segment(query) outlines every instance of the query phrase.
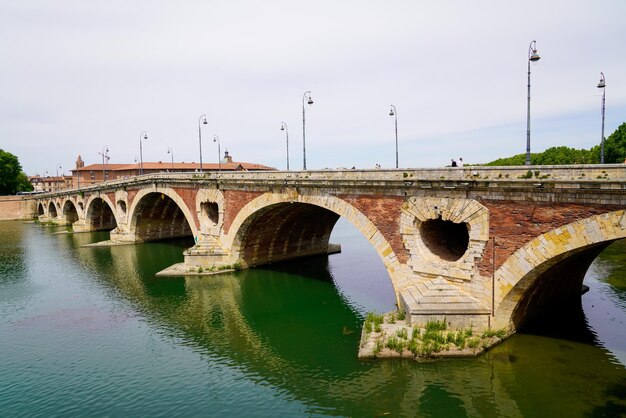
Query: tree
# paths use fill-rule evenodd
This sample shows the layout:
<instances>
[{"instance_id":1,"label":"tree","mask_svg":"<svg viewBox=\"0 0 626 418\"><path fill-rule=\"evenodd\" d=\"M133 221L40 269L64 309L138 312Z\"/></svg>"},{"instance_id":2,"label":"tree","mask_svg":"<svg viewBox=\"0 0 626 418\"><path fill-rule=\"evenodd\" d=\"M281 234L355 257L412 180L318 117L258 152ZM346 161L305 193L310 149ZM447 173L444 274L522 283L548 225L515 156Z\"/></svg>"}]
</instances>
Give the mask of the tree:
<instances>
[{"instance_id":1,"label":"tree","mask_svg":"<svg viewBox=\"0 0 626 418\"><path fill-rule=\"evenodd\" d=\"M626 159L626 121L616 129L605 141L605 163L623 163Z\"/></svg>"},{"instance_id":2,"label":"tree","mask_svg":"<svg viewBox=\"0 0 626 418\"><path fill-rule=\"evenodd\" d=\"M19 191L31 191L33 188L26 175L22 170L21 166L16 156L10 153L0 149L0 195L14 194Z\"/></svg>"},{"instance_id":3,"label":"tree","mask_svg":"<svg viewBox=\"0 0 626 418\"><path fill-rule=\"evenodd\" d=\"M597 145L588 150L584 149L579 150L563 146L548 148L544 152L531 154L531 161L533 165L557 165L580 164L596 164L600 163L600 145ZM619 127L605 140L605 163L621 163L625 162L626 156L626 122ZM519 154L511 157L501 158L485 164L488 166L516 166L525 164L525 154Z\"/></svg>"}]
</instances>

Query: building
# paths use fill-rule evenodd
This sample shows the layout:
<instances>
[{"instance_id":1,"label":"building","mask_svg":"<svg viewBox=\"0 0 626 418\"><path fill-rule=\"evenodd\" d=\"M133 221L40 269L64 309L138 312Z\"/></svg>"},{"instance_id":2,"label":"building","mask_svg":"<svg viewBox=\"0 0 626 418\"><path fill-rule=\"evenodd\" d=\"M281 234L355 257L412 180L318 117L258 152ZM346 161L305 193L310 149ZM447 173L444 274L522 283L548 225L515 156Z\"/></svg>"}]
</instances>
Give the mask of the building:
<instances>
[{"instance_id":1,"label":"building","mask_svg":"<svg viewBox=\"0 0 626 418\"><path fill-rule=\"evenodd\" d=\"M184 162L143 162L143 164L137 162L130 164L93 164L86 166L80 155L79 155L76 161L76 168L72 170L72 187L82 187L111 180L133 177L142 174L150 174L166 172L175 172L180 173L200 171L200 164L195 162L186 163ZM274 168L255 163L239 162L234 161L226 150L223 159L218 163L202 163L202 171L259 171L276 170Z\"/></svg>"},{"instance_id":2,"label":"building","mask_svg":"<svg viewBox=\"0 0 626 418\"><path fill-rule=\"evenodd\" d=\"M60 176L47 176L43 177L39 175L29 176L29 180L33 186L33 192L51 192L63 190L67 189L72 188L73 184L73 177L64 175Z\"/></svg>"}]
</instances>

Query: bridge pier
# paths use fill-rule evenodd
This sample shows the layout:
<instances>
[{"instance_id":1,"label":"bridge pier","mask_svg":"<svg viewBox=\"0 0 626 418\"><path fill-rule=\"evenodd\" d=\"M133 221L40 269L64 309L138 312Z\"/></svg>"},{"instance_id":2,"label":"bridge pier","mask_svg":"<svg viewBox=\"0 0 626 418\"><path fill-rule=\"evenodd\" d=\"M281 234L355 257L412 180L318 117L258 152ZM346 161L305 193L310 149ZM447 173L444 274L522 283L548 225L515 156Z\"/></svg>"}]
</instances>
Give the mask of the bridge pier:
<instances>
[{"instance_id":1,"label":"bridge pier","mask_svg":"<svg viewBox=\"0 0 626 418\"><path fill-rule=\"evenodd\" d=\"M129 230L128 224L120 224L115 228L110 231L110 240L115 242L122 243L136 243L142 241L137 239L136 234Z\"/></svg>"},{"instance_id":2,"label":"bridge pier","mask_svg":"<svg viewBox=\"0 0 626 418\"><path fill-rule=\"evenodd\" d=\"M237 261L232 256L231 252L224 249L216 237L209 236L207 237L201 237L195 245L184 252L184 265L188 270L209 269L223 269L229 266L234 266Z\"/></svg>"},{"instance_id":3,"label":"bridge pier","mask_svg":"<svg viewBox=\"0 0 626 418\"><path fill-rule=\"evenodd\" d=\"M442 277L432 280L425 280L417 275L413 280L418 284L406 287L399 295L401 306L401 310L405 312L408 325L425 328L429 321L445 321L451 329L464 329L472 327L481 330L489 328L491 324L491 316L492 312L489 307L482 304L475 298L463 292L457 287Z\"/></svg>"}]
</instances>

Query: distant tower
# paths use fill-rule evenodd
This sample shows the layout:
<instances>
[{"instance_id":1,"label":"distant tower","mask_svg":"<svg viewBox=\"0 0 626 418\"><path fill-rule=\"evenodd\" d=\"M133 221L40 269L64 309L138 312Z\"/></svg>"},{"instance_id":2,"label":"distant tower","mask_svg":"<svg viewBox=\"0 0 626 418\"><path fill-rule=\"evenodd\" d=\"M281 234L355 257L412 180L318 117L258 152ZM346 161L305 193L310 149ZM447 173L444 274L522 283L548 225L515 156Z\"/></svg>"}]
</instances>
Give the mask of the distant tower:
<instances>
[{"instance_id":1,"label":"distant tower","mask_svg":"<svg viewBox=\"0 0 626 418\"><path fill-rule=\"evenodd\" d=\"M79 169L84 167L85 166L84 162L79 154L78 157L76 161L76 169Z\"/></svg>"},{"instance_id":2,"label":"distant tower","mask_svg":"<svg viewBox=\"0 0 626 418\"><path fill-rule=\"evenodd\" d=\"M226 150L224 156L224 157L221 162L224 163L233 163L232 156L230 156L228 150Z\"/></svg>"}]
</instances>

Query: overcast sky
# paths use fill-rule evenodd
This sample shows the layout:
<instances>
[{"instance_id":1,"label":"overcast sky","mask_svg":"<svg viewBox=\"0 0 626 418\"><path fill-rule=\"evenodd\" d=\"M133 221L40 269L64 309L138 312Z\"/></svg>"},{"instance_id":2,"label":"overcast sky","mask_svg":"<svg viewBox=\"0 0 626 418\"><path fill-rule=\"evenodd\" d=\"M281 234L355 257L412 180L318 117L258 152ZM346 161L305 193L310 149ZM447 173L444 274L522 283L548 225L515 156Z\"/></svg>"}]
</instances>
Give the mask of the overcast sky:
<instances>
[{"instance_id":1,"label":"overcast sky","mask_svg":"<svg viewBox=\"0 0 626 418\"><path fill-rule=\"evenodd\" d=\"M169 161L168 146L173 148L176 161L199 162L198 119L205 112L209 123L202 127L204 161L216 163L218 154L212 135L219 135L222 151L228 149L235 160L265 164L282 169L286 167L286 143L281 121L289 126L290 169L302 169L302 97L310 89L315 103L306 110L306 151L308 169L345 167L370 168L379 163L384 169L395 166L394 120L389 114L391 103L397 107L400 167L435 167L449 164L451 158L464 157L465 162L481 162L525 152L528 46L535 39L541 60L532 66L531 146L534 153L559 144L586 149L601 141L601 91L596 87L602 70L606 76L606 137L626 120L626 0L582 1L350 1L328 0L251 1L8 0L0 2L0 148L17 155L28 175L70 171L79 153L87 164L102 162L99 154L107 144L112 163L127 163L139 158L139 132L147 130L149 138L143 144L143 161Z\"/></svg>"}]
</instances>

